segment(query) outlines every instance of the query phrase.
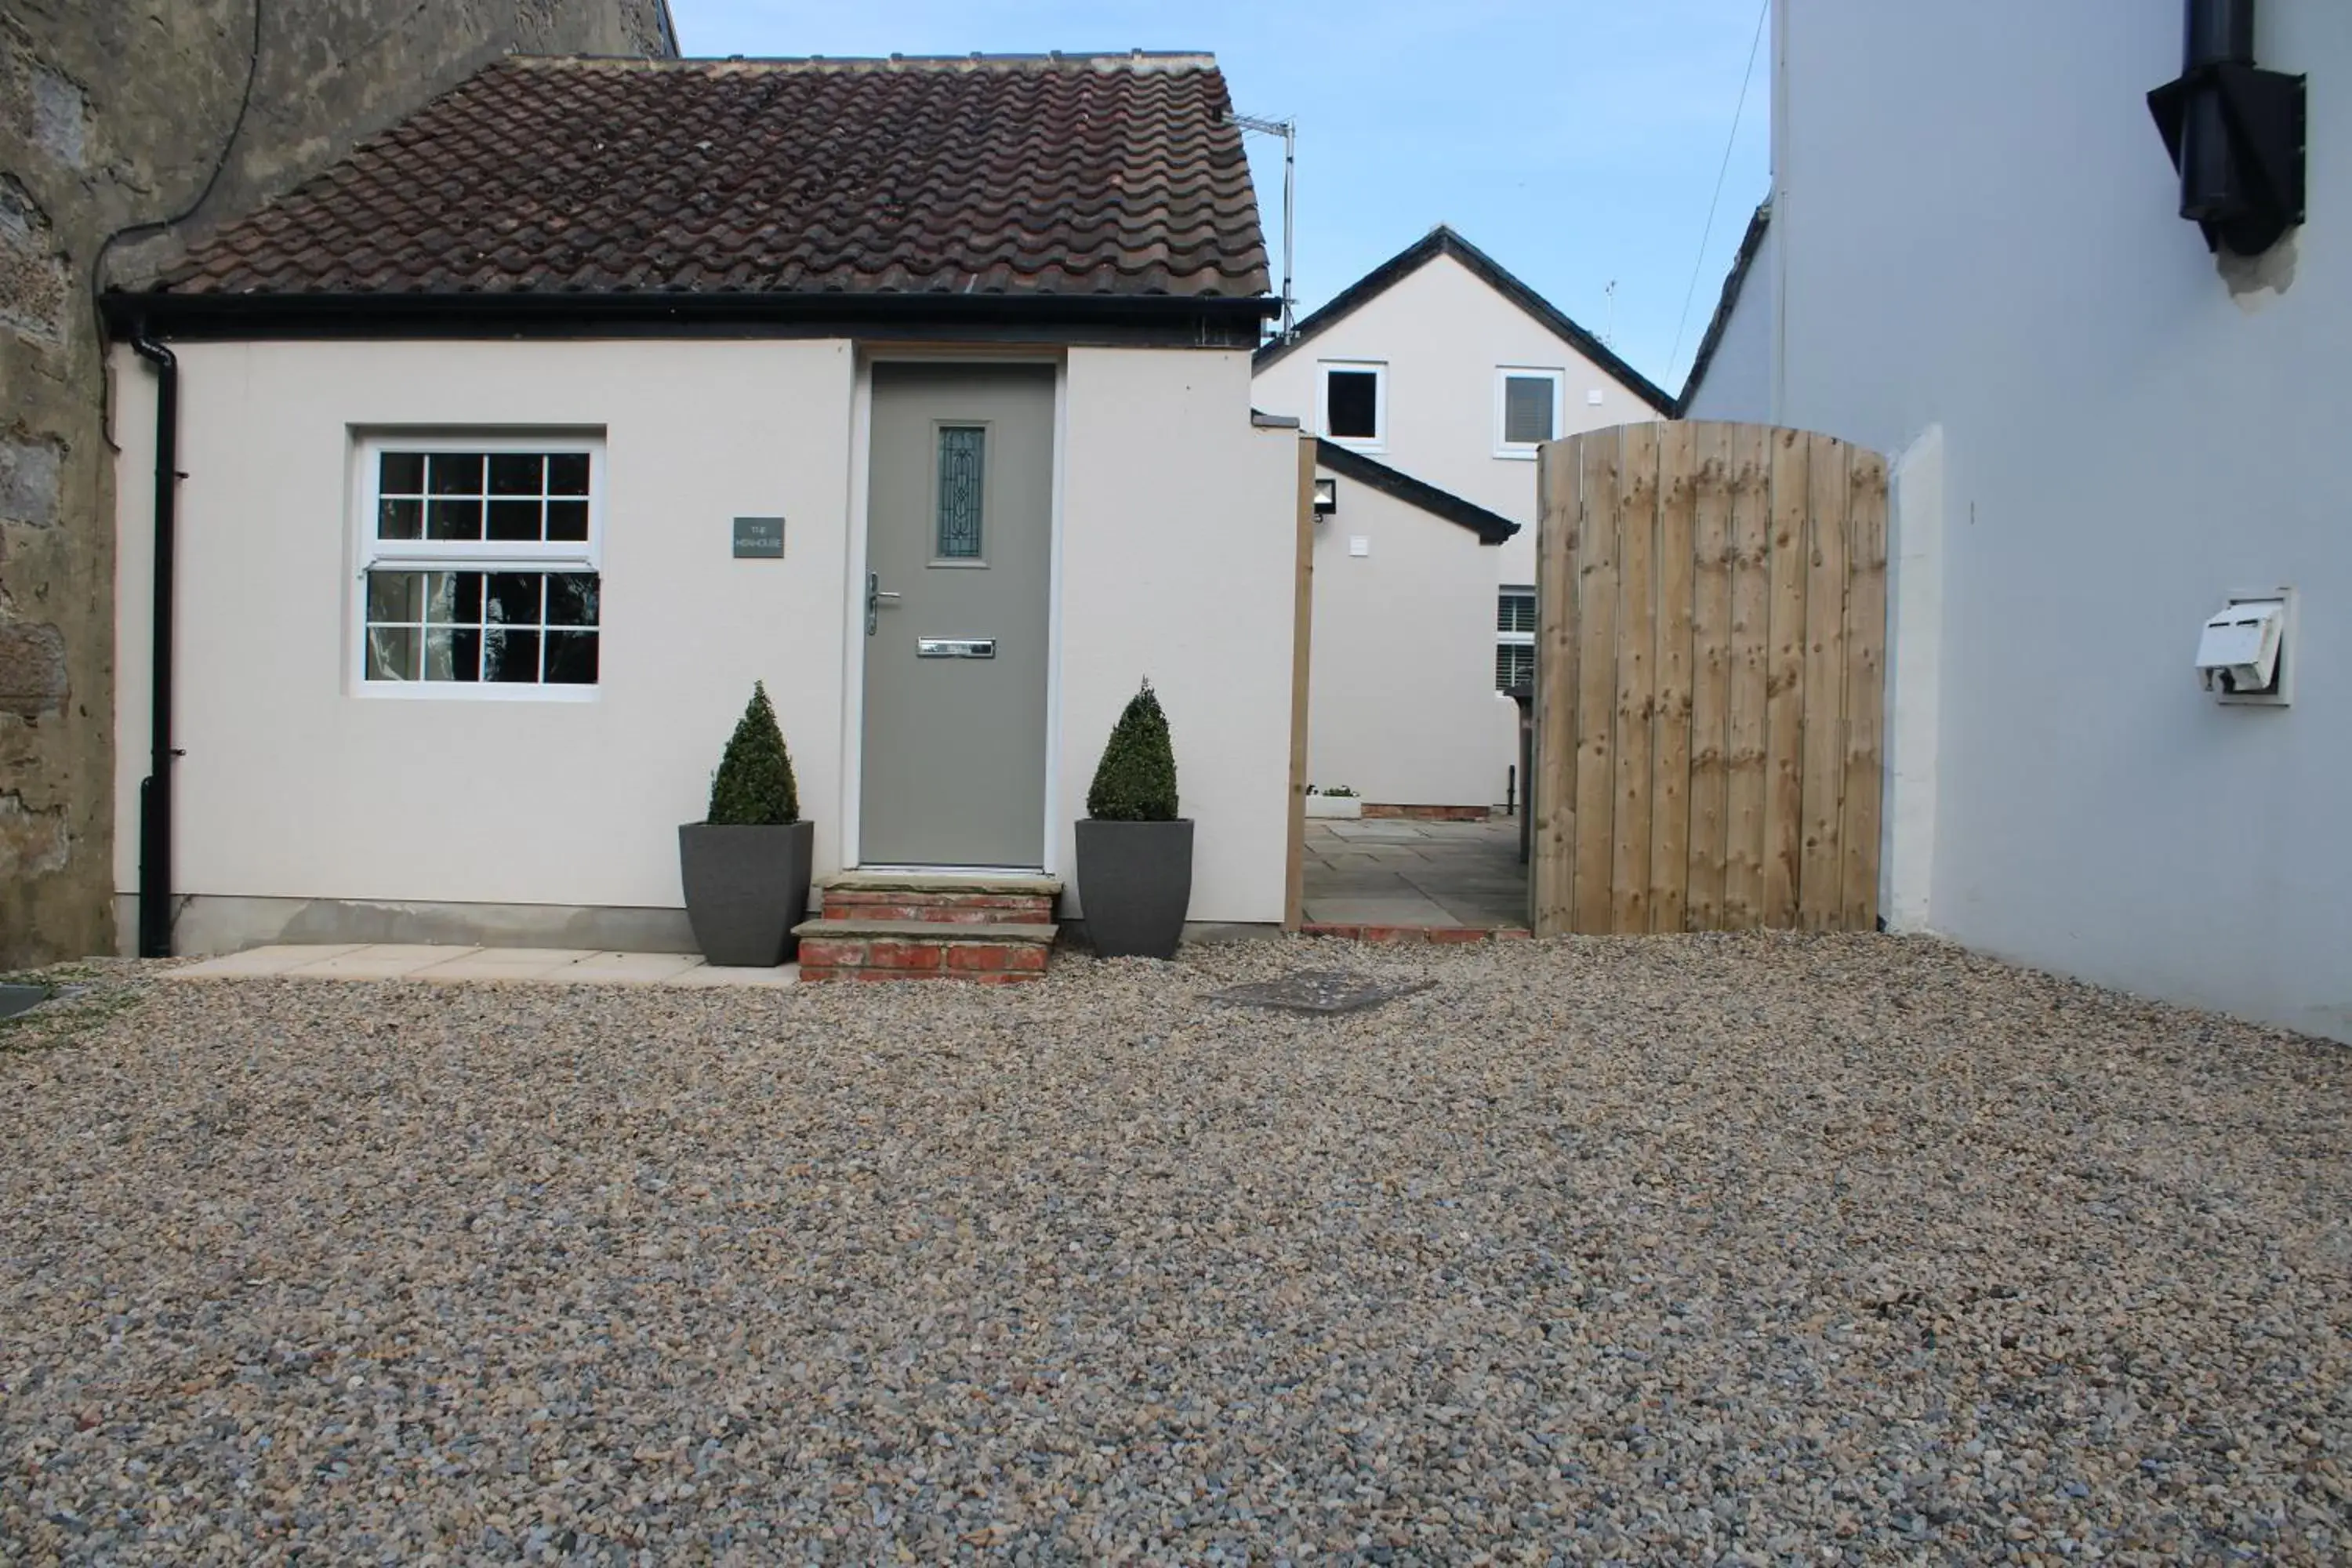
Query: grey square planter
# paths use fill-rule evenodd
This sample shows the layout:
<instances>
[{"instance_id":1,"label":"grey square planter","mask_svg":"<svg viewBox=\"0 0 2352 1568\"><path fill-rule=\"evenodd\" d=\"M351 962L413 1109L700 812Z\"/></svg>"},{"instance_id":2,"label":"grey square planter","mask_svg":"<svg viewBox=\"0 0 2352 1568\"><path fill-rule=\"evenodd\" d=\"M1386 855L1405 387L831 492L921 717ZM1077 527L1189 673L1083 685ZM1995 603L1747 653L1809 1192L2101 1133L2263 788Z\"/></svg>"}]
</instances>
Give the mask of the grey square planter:
<instances>
[{"instance_id":1,"label":"grey square planter","mask_svg":"<svg viewBox=\"0 0 2352 1568\"><path fill-rule=\"evenodd\" d=\"M805 918L810 887L814 826L804 820L784 826L683 825L678 828L682 879L687 909L698 946L709 963L719 966L772 967L785 961L797 950L792 929Z\"/></svg>"},{"instance_id":2,"label":"grey square planter","mask_svg":"<svg viewBox=\"0 0 2352 1568\"><path fill-rule=\"evenodd\" d=\"M1194 824L1189 818L1165 822L1109 821L1088 818L1076 822L1076 878L1087 933L1097 952L1103 957L1136 956L1166 959L1175 952L1188 912L1192 875Z\"/></svg>"}]
</instances>

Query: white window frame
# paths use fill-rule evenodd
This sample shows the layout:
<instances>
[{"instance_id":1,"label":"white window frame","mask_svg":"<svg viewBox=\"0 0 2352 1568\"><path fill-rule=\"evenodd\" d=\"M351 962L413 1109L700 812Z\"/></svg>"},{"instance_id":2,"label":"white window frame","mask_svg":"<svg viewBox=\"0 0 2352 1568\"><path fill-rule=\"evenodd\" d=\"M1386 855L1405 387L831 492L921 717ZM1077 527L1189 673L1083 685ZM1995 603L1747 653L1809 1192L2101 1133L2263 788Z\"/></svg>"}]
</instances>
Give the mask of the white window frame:
<instances>
[{"instance_id":1,"label":"white window frame","mask_svg":"<svg viewBox=\"0 0 2352 1568\"><path fill-rule=\"evenodd\" d=\"M1315 424L1316 433L1339 446L1366 454L1381 454L1387 450L1388 422L1387 410L1388 363L1373 361L1328 360L1318 362L1316 383ZM1374 414L1374 434L1370 437L1336 436L1328 432L1328 380L1334 371L1354 374L1370 373L1375 378Z\"/></svg>"},{"instance_id":2,"label":"white window frame","mask_svg":"<svg viewBox=\"0 0 2352 1568\"><path fill-rule=\"evenodd\" d=\"M406 700L592 702L599 700L607 673L605 637L608 628L599 581L598 680L587 685L475 681L371 680L366 677L367 587L371 570L494 572L589 571L603 575L606 447L603 434L567 430L436 428L356 433L352 527L353 565L347 597L347 689L360 698ZM376 538L383 453L435 450L486 453L584 454L590 462L587 540L531 544L510 541L386 540Z\"/></svg>"},{"instance_id":3,"label":"white window frame","mask_svg":"<svg viewBox=\"0 0 2352 1568\"><path fill-rule=\"evenodd\" d=\"M1537 594L1536 586L1507 584L1497 585L1496 619L1499 624L1501 602L1506 596L1525 597L1533 610ZM1496 649L1506 647L1534 647L1537 639L1535 630L1521 632L1503 630L1498 624L1496 630ZM1496 687L1494 694L1500 700L1512 700L1502 688Z\"/></svg>"},{"instance_id":4,"label":"white window frame","mask_svg":"<svg viewBox=\"0 0 2352 1568\"><path fill-rule=\"evenodd\" d=\"M1553 366L1498 365L1495 377L1494 407L1495 455L1497 458L1532 461L1537 458L1540 442L1514 443L1507 439L1507 393L1509 380L1516 378L1549 380L1553 386L1551 434L1547 439L1559 440L1564 432L1565 367Z\"/></svg>"}]
</instances>

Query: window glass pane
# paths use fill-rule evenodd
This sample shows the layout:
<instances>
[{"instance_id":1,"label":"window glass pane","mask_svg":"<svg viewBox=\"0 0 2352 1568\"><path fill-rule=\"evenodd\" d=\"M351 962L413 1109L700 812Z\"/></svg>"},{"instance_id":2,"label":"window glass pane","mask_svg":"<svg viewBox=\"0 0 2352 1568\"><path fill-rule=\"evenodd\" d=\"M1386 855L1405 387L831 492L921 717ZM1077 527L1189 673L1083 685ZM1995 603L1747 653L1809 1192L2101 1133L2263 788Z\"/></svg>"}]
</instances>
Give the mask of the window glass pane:
<instances>
[{"instance_id":1,"label":"window glass pane","mask_svg":"<svg viewBox=\"0 0 2352 1568\"><path fill-rule=\"evenodd\" d=\"M481 495L483 487L483 455L478 453L434 453L429 456L428 475L431 493L435 495Z\"/></svg>"},{"instance_id":2,"label":"window glass pane","mask_svg":"<svg viewBox=\"0 0 2352 1568\"><path fill-rule=\"evenodd\" d=\"M431 681L453 681L472 682L480 679L481 632L475 628L434 626L425 630L425 679Z\"/></svg>"},{"instance_id":3,"label":"window glass pane","mask_svg":"<svg viewBox=\"0 0 2352 1568\"><path fill-rule=\"evenodd\" d=\"M595 685L598 676L598 635L593 631L551 631L545 634L545 681L550 684Z\"/></svg>"},{"instance_id":4,"label":"window glass pane","mask_svg":"<svg viewBox=\"0 0 2352 1568\"><path fill-rule=\"evenodd\" d=\"M535 626L541 623L541 596L544 575L538 574L500 573L488 575L487 621L497 624Z\"/></svg>"},{"instance_id":5,"label":"window glass pane","mask_svg":"<svg viewBox=\"0 0 2352 1568\"><path fill-rule=\"evenodd\" d=\"M1333 437L1370 439L1377 437L1378 392L1379 375L1372 371L1332 370L1327 373L1326 433Z\"/></svg>"},{"instance_id":6,"label":"window glass pane","mask_svg":"<svg viewBox=\"0 0 2352 1568\"><path fill-rule=\"evenodd\" d=\"M1535 444L1553 439L1555 380L1548 376L1510 375L1505 378L1504 440L1508 444Z\"/></svg>"},{"instance_id":7,"label":"window glass pane","mask_svg":"<svg viewBox=\"0 0 2352 1568\"><path fill-rule=\"evenodd\" d=\"M372 680L416 680L420 631L409 626L371 626L367 631L365 679Z\"/></svg>"},{"instance_id":8,"label":"window glass pane","mask_svg":"<svg viewBox=\"0 0 2352 1568\"><path fill-rule=\"evenodd\" d=\"M377 538L386 540L415 540L421 537L424 502L417 500L387 499L380 501Z\"/></svg>"},{"instance_id":9,"label":"window glass pane","mask_svg":"<svg viewBox=\"0 0 2352 1568\"><path fill-rule=\"evenodd\" d=\"M558 453L547 457L548 493L551 495L585 496L589 493L590 457L585 453Z\"/></svg>"},{"instance_id":10,"label":"window glass pane","mask_svg":"<svg viewBox=\"0 0 2352 1568\"><path fill-rule=\"evenodd\" d=\"M414 452L383 452L380 457L379 492L387 495L421 495L424 491L424 454Z\"/></svg>"},{"instance_id":11,"label":"window glass pane","mask_svg":"<svg viewBox=\"0 0 2352 1568\"><path fill-rule=\"evenodd\" d=\"M540 679L539 663L541 633L537 630L494 626L485 633L484 679L491 681L536 683Z\"/></svg>"},{"instance_id":12,"label":"window glass pane","mask_svg":"<svg viewBox=\"0 0 2352 1568\"><path fill-rule=\"evenodd\" d=\"M423 617L423 574L404 572L376 571L369 573L366 618L371 622L420 622Z\"/></svg>"},{"instance_id":13,"label":"window glass pane","mask_svg":"<svg viewBox=\"0 0 2352 1568\"><path fill-rule=\"evenodd\" d=\"M984 428L971 426L942 426L939 432L940 459L936 554L941 559L979 559L982 554L982 499L984 485Z\"/></svg>"},{"instance_id":14,"label":"window glass pane","mask_svg":"<svg viewBox=\"0 0 2352 1568\"><path fill-rule=\"evenodd\" d=\"M599 621L599 599L600 581L597 574L585 573L550 574L547 580L547 623L551 626L595 626Z\"/></svg>"},{"instance_id":15,"label":"window glass pane","mask_svg":"<svg viewBox=\"0 0 2352 1568\"><path fill-rule=\"evenodd\" d=\"M482 536L482 502L478 500L436 500L426 502L426 537L433 540L448 541L478 541Z\"/></svg>"},{"instance_id":16,"label":"window glass pane","mask_svg":"<svg viewBox=\"0 0 2352 1568\"><path fill-rule=\"evenodd\" d=\"M492 500L488 506L487 538L495 541L518 542L538 542L541 537L541 501L534 500Z\"/></svg>"},{"instance_id":17,"label":"window glass pane","mask_svg":"<svg viewBox=\"0 0 2352 1568\"><path fill-rule=\"evenodd\" d=\"M1496 649L1496 683L1497 691L1508 691L1517 687L1532 685L1534 670L1534 648L1530 644L1500 645Z\"/></svg>"},{"instance_id":18,"label":"window glass pane","mask_svg":"<svg viewBox=\"0 0 2352 1568\"><path fill-rule=\"evenodd\" d=\"M488 458L489 493L495 495L536 497L541 494L544 458L539 454L491 454Z\"/></svg>"},{"instance_id":19,"label":"window glass pane","mask_svg":"<svg viewBox=\"0 0 2352 1568\"><path fill-rule=\"evenodd\" d=\"M1498 631L1532 634L1536 628L1535 595L1530 592L1517 590L1505 590L1499 595L1496 626Z\"/></svg>"},{"instance_id":20,"label":"window glass pane","mask_svg":"<svg viewBox=\"0 0 2352 1568\"><path fill-rule=\"evenodd\" d=\"M546 539L554 542L584 542L588 536L588 505L586 501L554 500L546 504Z\"/></svg>"}]
</instances>

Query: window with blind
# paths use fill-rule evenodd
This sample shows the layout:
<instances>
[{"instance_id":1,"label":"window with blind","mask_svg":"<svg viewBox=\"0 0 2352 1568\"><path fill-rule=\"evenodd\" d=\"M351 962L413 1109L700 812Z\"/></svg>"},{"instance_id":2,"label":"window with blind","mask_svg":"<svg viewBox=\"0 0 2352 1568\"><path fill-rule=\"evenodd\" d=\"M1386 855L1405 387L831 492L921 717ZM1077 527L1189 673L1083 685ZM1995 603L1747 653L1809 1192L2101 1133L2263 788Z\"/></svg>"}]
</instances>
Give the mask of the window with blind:
<instances>
[{"instance_id":1,"label":"window with blind","mask_svg":"<svg viewBox=\"0 0 2352 1568\"><path fill-rule=\"evenodd\" d=\"M1561 426L1560 416L1565 377L1564 370L1507 366L1497 369L1496 456L1531 458L1540 444L1559 437Z\"/></svg>"},{"instance_id":2,"label":"window with blind","mask_svg":"<svg viewBox=\"0 0 2352 1568\"><path fill-rule=\"evenodd\" d=\"M1536 621L1536 590L1531 587L1505 587L1498 594L1496 618L1496 690L1506 693L1517 687L1533 685Z\"/></svg>"},{"instance_id":3,"label":"window with blind","mask_svg":"<svg viewBox=\"0 0 2352 1568\"><path fill-rule=\"evenodd\" d=\"M357 614L359 684L371 695L591 697L599 680L601 646L600 500L602 450L600 443L461 437L444 440L371 439L363 443Z\"/></svg>"}]
</instances>

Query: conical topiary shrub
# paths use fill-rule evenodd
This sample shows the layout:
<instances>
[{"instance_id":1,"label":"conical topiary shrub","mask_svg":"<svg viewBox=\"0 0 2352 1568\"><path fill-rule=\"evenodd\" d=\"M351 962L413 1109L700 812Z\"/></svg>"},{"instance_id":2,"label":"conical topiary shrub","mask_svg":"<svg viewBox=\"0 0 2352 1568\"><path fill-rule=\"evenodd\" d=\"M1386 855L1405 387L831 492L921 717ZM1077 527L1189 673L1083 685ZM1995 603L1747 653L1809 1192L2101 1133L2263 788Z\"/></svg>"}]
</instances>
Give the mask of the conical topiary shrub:
<instances>
[{"instance_id":1,"label":"conical topiary shrub","mask_svg":"<svg viewBox=\"0 0 2352 1568\"><path fill-rule=\"evenodd\" d=\"M1088 816L1103 821L1168 822L1178 819L1179 809L1176 766L1169 724L1148 679L1126 707L1110 735L1087 794Z\"/></svg>"},{"instance_id":2,"label":"conical topiary shrub","mask_svg":"<svg viewBox=\"0 0 2352 1568\"><path fill-rule=\"evenodd\" d=\"M792 763L773 707L762 682L755 682L754 691L728 743L713 778L707 820L709 824L726 826L782 826L799 821L797 789Z\"/></svg>"}]
</instances>

